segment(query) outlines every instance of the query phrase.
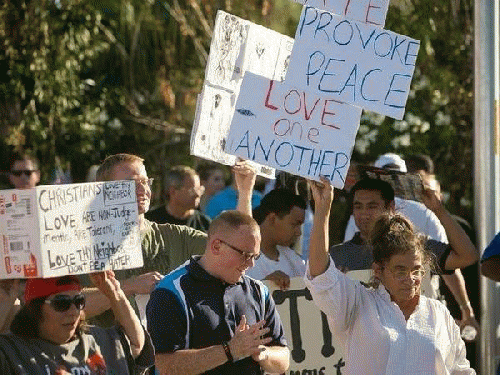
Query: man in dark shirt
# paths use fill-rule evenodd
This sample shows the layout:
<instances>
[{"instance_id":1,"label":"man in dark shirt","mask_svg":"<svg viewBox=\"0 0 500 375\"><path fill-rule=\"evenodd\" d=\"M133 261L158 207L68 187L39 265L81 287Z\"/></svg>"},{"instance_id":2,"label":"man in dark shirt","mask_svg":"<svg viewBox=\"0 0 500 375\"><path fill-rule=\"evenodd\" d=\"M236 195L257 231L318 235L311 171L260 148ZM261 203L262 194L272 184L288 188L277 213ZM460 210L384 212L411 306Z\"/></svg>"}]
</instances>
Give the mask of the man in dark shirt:
<instances>
[{"instance_id":1,"label":"man in dark shirt","mask_svg":"<svg viewBox=\"0 0 500 375\"><path fill-rule=\"evenodd\" d=\"M204 255L194 257L187 263L163 278L151 295L147 308L147 323L156 351L156 370L163 374L224 374L255 375L265 373L285 373L289 364L289 355L280 318L267 288L260 282L246 276L245 271L254 265L254 261L260 254L260 238L259 226L250 216L234 211L225 211L211 223Z\"/></svg>"},{"instance_id":2,"label":"man in dark shirt","mask_svg":"<svg viewBox=\"0 0 500 375\"><path fill-rule=\"evenodd\" d=\"M394 191L390 184L384 181L376 179L364 179L357 182L351 190L353 202L353 214L355 222L359 230L352 240L331 247L330 254L337 267L345 271L370 269L373 261L371 250L367 242L370 234L371 227L381 214L394 212ZM436 258L438 270L445 271L467 266L477 261L477 252L467 235L446 210L434 192L429 190L424 190L422 199L427 207L436 214L445 229L450 245L433 240L427 240L426 247Z\"/></svg>"},{"instance_id":3,"label":"man in dark shirt","mask_svg":"<svg viewBox=\"0 0 500 375\"><path fill-rule=\"evenodd\" d=\"M204 192L204 188L200 183L200 179L195 170L187 166L179 165L169 170L166 176L166 185L165 189L168 200L166 204L159 207L146 213L146 218L159 224L170 223L170 224L183 225L206 232L210 223L210 218L196 209L200 203L200 199Z\"/></svg>"}]
</instances>

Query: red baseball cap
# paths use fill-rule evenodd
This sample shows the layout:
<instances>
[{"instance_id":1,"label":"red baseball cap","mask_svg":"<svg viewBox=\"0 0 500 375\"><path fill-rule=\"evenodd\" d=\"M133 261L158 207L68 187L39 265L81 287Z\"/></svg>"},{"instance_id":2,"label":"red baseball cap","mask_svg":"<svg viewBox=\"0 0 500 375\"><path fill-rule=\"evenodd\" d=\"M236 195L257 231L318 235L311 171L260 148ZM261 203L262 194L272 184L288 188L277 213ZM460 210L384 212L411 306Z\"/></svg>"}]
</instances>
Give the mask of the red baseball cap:
<instances>
[{"instance_id":1,"label":"red baseball cap","mask_svg":"<svg viewBox=\"0 0 500 375\"><path fill-rule=\"evenodd\" d=\"M72 275L49 278L36 278L27 280L25 290L25 303L27 303L33 299L41 297L46 297L66 291L81 291L81 285L78 278Z\"/></svg>"}]
</instances>

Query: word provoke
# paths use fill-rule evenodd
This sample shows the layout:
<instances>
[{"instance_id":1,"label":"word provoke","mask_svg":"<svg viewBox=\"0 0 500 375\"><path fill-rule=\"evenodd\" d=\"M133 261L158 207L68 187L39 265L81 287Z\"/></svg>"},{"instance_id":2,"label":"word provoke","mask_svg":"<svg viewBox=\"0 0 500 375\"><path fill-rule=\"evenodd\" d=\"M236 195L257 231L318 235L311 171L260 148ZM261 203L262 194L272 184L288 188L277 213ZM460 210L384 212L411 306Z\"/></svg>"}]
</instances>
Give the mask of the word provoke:
<instances>
[{"instance_id":1,"label":"word provoke","mask_svg":"<svg viewBox=\"0 0 500 375\"><path fill-rule=\"evenodd\" d=\"M387 60L394 61L396 64L404 66L414 66L419 48L419 42L403 35L400 35L393 32L367 25L337 16L329 12L316 9L308 6L304 8L303 14L297 32L297 36L309 38L323 44L339 50L343 49L348 53L348 49L355 50L363 53L365 58L376 58L382 61Z\"/></svg>"},{"instance_id":2,"label":"word provoke","mask_svg":"<svg viewBox=\"0 0 500 375\"><path fill-rule=\"evenodd\" d=\"M401 120L404 115L404 109L409 95L411 82L420 45L418 40L351 19L309 6L304 6L298 26L290 64L285 81L291 86L309 90L316 94L373 111Z\"/></svg>"},{"instance_id":3,"label":"word provoke","mask_svg":"<svg viewBox=\"0 0 500 375\"><path fill-rule=\"evenodd\" d=\"M332 182L336 179L340 179L344 183L344 176L348 167L349 156L342 152L338 152L331 150L308 147L301 145L289 140L280 141L273 138L270 142L266 142L261 136L251 134L248 129L239 141L234 149L234 153L247 159L273 166L279 169L287 168L286 170L299 175L305 175L318 177L323 176L327 177Z\"/></svg>"}]
</instances>

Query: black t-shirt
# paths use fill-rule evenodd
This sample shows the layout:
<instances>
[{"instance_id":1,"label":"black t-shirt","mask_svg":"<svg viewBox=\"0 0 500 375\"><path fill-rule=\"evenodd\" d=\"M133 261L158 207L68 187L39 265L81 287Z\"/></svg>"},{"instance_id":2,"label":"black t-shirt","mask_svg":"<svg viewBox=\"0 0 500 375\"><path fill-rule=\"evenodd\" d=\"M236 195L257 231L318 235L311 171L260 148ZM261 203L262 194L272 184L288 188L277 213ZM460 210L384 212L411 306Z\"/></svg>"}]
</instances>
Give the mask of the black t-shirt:
<instances>
[{"instance_id":1,"label":"black t-shirt","mask_svg":"<svg viewBox=\"0 0 500 375\"><path fill-rule=\"evenodd\" d=\"M209 217L197 210L194 211L193 215L185 219L179 219L169 214L165 206L161 206L157 208L146 213L145 217L149 220L161 224L168 223L178 225L185 225L192 228L205 232L207 232L209 226L211 221Z\"/></svg>"},{"instance_id":2,"label":"black t-shirt","mask_svg":"<svg viewBox=\"0 0 500 375\"><path fill-rule=\"evenodd\" d=\"M154 364L154 349L147 333L144 347L141 354L133 360L128 341L121 328L117 327L104 329L90 325L88 332L78 336L73 340L67 343L59 345L37 338L28 339L12 334L0 335L0 374L5 375L33 375L82 374L94 375L109 374L137 374Z\"/></svg>"}]
</instances>

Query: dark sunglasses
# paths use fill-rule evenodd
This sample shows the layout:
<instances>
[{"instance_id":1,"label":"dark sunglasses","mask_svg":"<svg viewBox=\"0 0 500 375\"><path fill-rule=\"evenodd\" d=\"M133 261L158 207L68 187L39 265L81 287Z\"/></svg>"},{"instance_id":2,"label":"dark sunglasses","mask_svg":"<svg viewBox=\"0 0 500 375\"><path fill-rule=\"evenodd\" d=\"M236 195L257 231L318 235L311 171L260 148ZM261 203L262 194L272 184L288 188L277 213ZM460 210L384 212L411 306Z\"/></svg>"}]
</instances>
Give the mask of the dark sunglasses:
<instances>
[{"instance_id":1,"label":"dark sunglasses","mask_svg":"<svg viewBox=\"0 0 500 375\"><path fill-rule=\"evenodd\" d=\"M78 310L82 310L85 306L85 296L82 294L78 294L72 297L68 295L58 295L51 299L46 299L44 302L51 305L53 309L59 312L64 312L68 310L73 303Z\"/></svg>"},{"instance_id":2,"label":"dark sunglasses","mask_svg":"<svg viewBox=\"0 0 500 375\"><path fill-rule=\"evenodd\" d=\"M23 174L29 177L34 173L37 171L35 170L14 170L14 171L9 172L15 176L19 177Z\"/></svg>"}]
</instances>

